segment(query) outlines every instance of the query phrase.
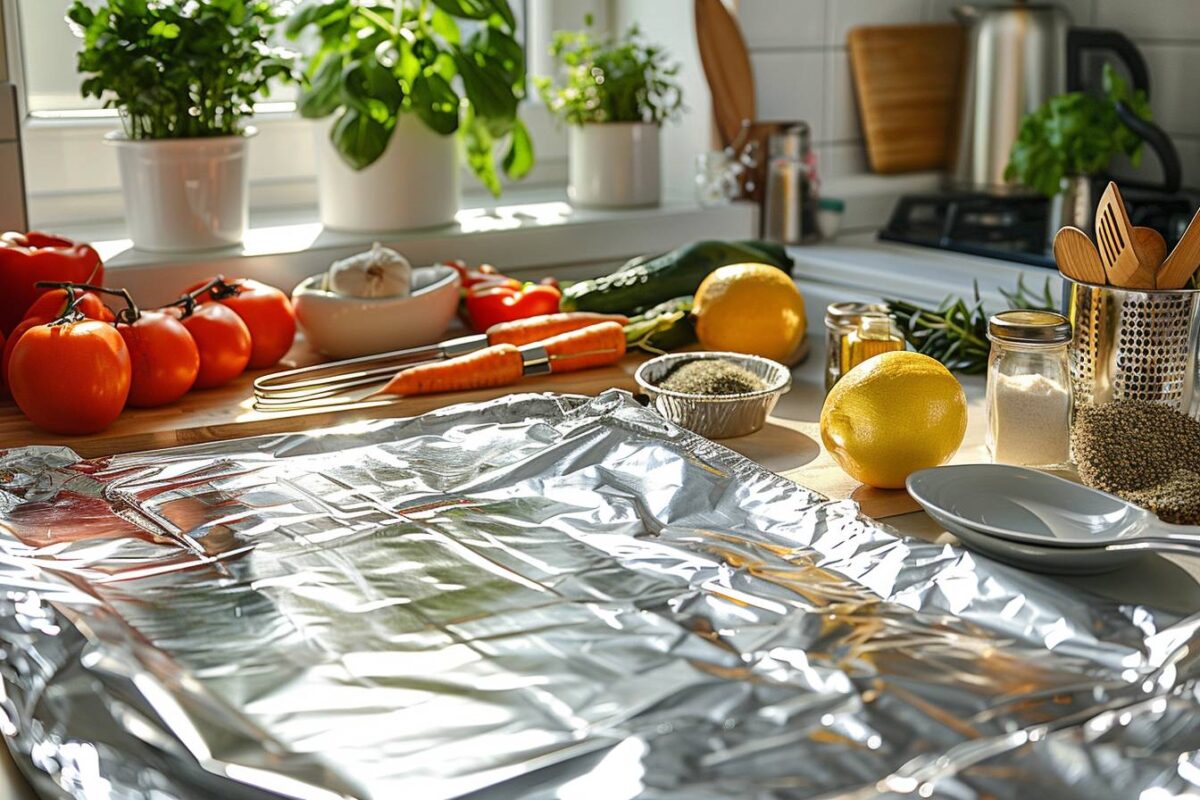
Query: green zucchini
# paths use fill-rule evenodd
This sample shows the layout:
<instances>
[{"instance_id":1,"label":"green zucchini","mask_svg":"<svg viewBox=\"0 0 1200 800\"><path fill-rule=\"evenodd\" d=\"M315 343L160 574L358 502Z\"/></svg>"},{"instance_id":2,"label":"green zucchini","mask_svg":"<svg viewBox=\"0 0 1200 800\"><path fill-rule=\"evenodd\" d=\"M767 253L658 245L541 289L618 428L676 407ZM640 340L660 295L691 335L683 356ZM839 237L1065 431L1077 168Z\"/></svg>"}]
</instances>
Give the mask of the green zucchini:
<instances>
[{"instance_id":1,"label":"green zucchini","mask_svg":"<svg viewBox=\"0 0 1200 800\"><path fill-rule=\"evenodd\" d=\"M775 246L760 250L761 243L742 243L705 240L679 248L669 253L600 278L578 282L565 289L561 304L562 311L591 311L607 313L627 313L695 292L704 278L721 266L749 262L769 263L785 271L790 269L792 262L783 251L783 259L777 258L779 252L770 252Z\"/></svg>"},{"instance_id":2,"label":"green zucchini","mask_svg":"<svg viewBox=\"0 0 1200 800\"><path fill-rule=\"evenodd\" d=\"M694 323L690 316L693 304L693 296L687 295L661 303L630 319L625 328L628 348L639 347L647 351L659 353L680 348L697 342Z\"/></svg>"}]
</instances>

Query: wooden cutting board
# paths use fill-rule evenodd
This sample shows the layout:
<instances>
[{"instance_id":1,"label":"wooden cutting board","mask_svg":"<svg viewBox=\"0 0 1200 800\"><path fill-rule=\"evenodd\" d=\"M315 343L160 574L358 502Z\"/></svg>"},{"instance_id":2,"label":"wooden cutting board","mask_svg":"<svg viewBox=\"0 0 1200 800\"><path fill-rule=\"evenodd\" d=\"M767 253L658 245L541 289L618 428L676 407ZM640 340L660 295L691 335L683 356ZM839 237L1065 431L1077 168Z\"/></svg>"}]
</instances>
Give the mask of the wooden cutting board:
<instances>
[{"instance_id":1,"label":"wooden cutting board","mask_svg":"<svg viewBox=\"0 0 1200 800\"><path fill-rule=\"evenodd\" d=\"M856 96L871 169L878 173L888 174L944 169L950 158L959 97L959 78L962 66L963 29L954 24L857 27L849 32L848 44Z\"/></svg>"},{"instance_id":2,"label":"wooden cutting board","mask_svg":"<svg viewBox=\"0 0 1200 800\"><path fill-rule=\"evenodd\" d=\"M65 445L85 457L90 457L241 437L314 429L367 419L409 417L452 404L486 400L516 392L556 392L594 395L611 387L636 391L633 373L647 356L630 355L618 365L562 375L532 377L515 386L449 394L364 402L311 410L265 413L253 409L252 381L260 375L291 367L308 365L322 360L300 339L282 363L272 369L249 372L223 387L190 392L176 403L153 409L127 409L106 431L88 436L65 436L48 433L33 426L10 399L0 400L0 449L30 445Z\"/></svg>"}]
</instances>

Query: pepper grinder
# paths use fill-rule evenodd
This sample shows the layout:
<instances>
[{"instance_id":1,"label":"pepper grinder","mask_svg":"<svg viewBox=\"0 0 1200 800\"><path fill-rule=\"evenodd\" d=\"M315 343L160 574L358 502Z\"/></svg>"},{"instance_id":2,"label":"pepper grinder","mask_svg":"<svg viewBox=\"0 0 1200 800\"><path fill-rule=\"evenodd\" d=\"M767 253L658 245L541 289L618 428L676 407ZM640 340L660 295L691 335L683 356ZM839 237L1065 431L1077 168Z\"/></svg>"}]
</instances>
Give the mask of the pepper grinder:
<instances>
[{"instance_id":1,"label":"pepper grinder","mask_svg":"<svg viewBox=\"0 0 1200 800\"><path fill-rule=\"evenodd\" d=\"M765 239L786 244L800 244L814 241L820 238L816 223L816 178L810 141L810 130L807 124L800 122L768 137L768 169L766 181L762 234Z\"/></svg>"}]
</instances>

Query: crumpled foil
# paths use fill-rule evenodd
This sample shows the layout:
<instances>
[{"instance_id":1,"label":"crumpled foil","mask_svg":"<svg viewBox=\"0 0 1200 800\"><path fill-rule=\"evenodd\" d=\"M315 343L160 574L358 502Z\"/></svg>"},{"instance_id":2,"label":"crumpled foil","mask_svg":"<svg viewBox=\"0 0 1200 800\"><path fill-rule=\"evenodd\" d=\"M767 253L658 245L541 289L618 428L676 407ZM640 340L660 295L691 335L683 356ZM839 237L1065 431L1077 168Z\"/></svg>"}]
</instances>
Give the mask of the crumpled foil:
<instances>
[{"instance_id":1,"label":"crumpled foil","mask_svg":"<svg viewBox=\"0 0 1200 800\"><path fill-rule=\"evenodd\" d=\"M668 424L621 392L592 399L524 394L416 417L82 461L64 449L26 448L0 454L1 724L21 767L47 797L182 798L590 798L993 797L1170 798L1200 791L1200 717L1196 683L1197 621L1105 600L950 547L898 538L847 502L829 502L725 449Z\"/></svg>"}]
</instances>

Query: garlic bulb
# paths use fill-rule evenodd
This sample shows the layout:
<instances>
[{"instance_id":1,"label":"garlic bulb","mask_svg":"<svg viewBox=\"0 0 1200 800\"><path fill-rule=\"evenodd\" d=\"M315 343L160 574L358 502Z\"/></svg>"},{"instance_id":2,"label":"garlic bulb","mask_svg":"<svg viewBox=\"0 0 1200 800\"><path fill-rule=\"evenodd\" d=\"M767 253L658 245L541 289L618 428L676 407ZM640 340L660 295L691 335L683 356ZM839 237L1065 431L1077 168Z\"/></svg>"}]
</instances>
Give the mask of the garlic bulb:
<instances>
[{"instance_id":1,"label":"garlic bulb","mask_svg":"<svg viewBox=\"0 0 1200 800\"><path fill-rule=\"evenodd\" d=\"M408 296L411 291L412 267L409 261L396 251L375 242L370 250L333 263L328 273L327 288L336 294L365 298L375 298Z\"/></svg>"}]
</instances>

